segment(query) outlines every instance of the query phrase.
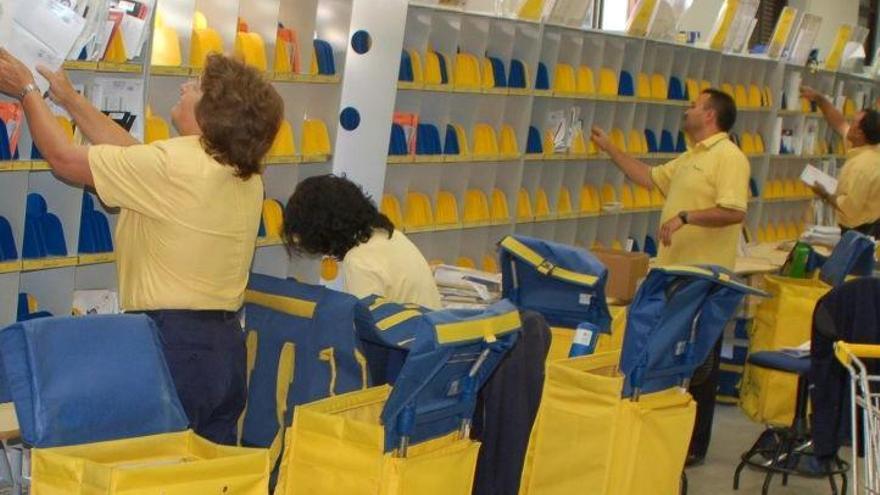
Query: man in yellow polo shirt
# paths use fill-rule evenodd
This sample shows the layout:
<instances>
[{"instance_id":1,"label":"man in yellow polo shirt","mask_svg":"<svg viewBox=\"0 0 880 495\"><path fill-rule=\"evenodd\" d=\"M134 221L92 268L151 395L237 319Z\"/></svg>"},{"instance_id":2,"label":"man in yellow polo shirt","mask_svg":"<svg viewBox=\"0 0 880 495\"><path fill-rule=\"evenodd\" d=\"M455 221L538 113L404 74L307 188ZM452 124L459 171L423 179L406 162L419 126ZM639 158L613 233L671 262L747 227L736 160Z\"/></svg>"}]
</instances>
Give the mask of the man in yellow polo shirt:
<instances>
[{"instance_id":1,"label":"man in yellow polo shirt","mask_svg":"<svg viewBox=\"0 0 880 495\"><path fill-rule=\"evenodd\" d=\"M838 174L838 188L834 194L830 194L819 186L814 189L817 194L836 209L838 222L843 230L856 230L864 234L880 238L880 113L871 109L861 111L857 113L852 123L848 123L843 115L828 99L811 88L803 86L800 94L817 105L832 128L842 137L846 139L847 151L846 161Z\"/></svg>"},{"instance_id":2,"label":"man in yellow polo shirt","mask_svg":"<svg viewBox=\"0 0 880 495\"><path fill-rule=\"evenodd\" d=\"M690 264L712 264L733 270L742 224L746 216L750 171L748 159L727 136L736 119L736 104L729 95L713 88L702 92L685 113L683 129L694 146L679 157L661 166L652 167L627 154L612 143L604 131L594 126L591 138L633 182L650 189L658 187L666 197L661 216L661 226L658 235L661 244L657 260L659 265ZM697 416L688 457L689 466L701 462L707 451L710 439L720 357L720 340L706 362L695 372L690 391L697 403Z\"/></svg>"}]
</instances>

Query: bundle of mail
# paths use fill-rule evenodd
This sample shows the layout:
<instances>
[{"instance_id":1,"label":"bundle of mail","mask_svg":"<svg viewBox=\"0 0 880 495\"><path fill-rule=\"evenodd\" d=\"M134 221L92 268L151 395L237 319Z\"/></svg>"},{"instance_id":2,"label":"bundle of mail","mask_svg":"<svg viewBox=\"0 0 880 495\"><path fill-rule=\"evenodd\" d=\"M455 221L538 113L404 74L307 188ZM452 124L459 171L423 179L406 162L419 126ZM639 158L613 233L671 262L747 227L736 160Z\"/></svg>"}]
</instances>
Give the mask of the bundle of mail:
<instances>
[{"instance_id":1,"label":"bundle of mail","mask_svg":"<svg viewBox=\"0 0 880 495\"><path fill-rule=\"evenodd\" d=\"M446 265L439 265L434 268L435 280L441 295L443 307L449 309L464 309L483 308L501 299L501 275L462 267Z\"/></svg>"},{"instance_id":2,"label":"bundle of mail","mask_svg":"<svg viewBox=\"0 0 880 495\"><path fill-rule=\"evenodd\" d=\"M807 228L800 238L801 241L811 244L823 245L833 247L840 241L841 235L841 228L834 226L826 226L814 225Z\"/></svg>"}]
</instances>

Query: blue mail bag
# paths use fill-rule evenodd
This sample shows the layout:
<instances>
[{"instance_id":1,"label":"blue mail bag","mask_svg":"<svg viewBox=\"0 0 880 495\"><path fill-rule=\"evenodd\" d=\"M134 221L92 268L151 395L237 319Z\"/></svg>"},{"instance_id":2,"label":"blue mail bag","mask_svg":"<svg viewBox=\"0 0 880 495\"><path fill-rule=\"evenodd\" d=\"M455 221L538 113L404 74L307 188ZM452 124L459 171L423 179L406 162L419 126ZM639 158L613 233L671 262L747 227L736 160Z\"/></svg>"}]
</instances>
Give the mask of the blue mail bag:
<instances>
[{"instance_id":1,"label":"blue mail bag","mask_svg":"<svg viewBox=\"0 0 880 495\"><path fill-rule=\"evenodd\" d=\"M604 332L609 332L611 319L605 296L605 287L607 279L607 270L601 262L584 249L524 236L508 236L501 241L499 251L502 279L502 295L522 309L528 309L541 313L551 326L574 328L584 322L594 323Z\"/></svg>"},{"instance_id":2,"label":"blue mail bag","mask_svg":"<svg viewBox=\"0 0 880 495\"><path fill-rule=\"evenodd\" d=\"M74 445L180 431L187 429L188 423L166 364L155 325L149 317L142 315L95 315L82 317L60 317L42 318L14 324L0 330L0 360L10 394L14 402L23 440L28 444L39 448Z\"/></svg>"},{"instance_id":3,"label":"blue mail bag","mask_svg":"<svg viewBox=\"0 0 880 495\"><path fill-rule=\"evenodd\" d=\"M367 387L371 383L365 358L358 347L357 326L369 321L366 309L355 297L320 286L258 274L251 274L245 296L245 328L247 332L248 364L248 396L246 409L239 426L240 445L269 448L273 464L280 454L284 428L289 426L296 405Z\"/></svg>"},{"instance_id":4,"label":"blue mail bag","mask_svg":"<svg viewBox=\"0 0 880 495\"><path fill-rule=\"evenodd\" d=\"M745 295L750 294L767 296L762 292L737 281L728 271L716 266L670 266L651 270L639 289L627 313L627 324L620 361L620 370L625 376L623 396L628 397L662 390L685 383L700 364L704 362Z\"/></svg>"}]
</instances>

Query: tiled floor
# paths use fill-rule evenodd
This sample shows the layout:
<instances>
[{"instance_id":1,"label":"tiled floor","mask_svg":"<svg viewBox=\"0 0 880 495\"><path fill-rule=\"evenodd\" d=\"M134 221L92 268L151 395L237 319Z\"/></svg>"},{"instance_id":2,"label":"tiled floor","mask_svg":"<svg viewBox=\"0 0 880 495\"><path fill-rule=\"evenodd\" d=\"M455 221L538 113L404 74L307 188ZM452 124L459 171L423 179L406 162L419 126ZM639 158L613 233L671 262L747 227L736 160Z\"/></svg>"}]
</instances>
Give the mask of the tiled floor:
<instances>
[{"instance_id":1,"label":"tiled floor","mask_svg":"<svg viewBox=\"0 0 880 495\"><path fill-rule=\"evenodd\" d=\"M689 485L688 495L707 495L760 494L764 478L764 474L747 468L742 474L739 490L734 491L732 483L734 471L739 462L741 453L747 450L759 435L763 427L750 421L736 406L719 405L716 409L716 415L713 427L713 435L709 453L704 464L687 470ZM788 486L782 486L780 475L773 478L769 494L774 495L831 495L831 488L827 478L817 479L794 477L789 478ZM848 451L841 454L848 456Z\"/></svg>"}]
</instances>

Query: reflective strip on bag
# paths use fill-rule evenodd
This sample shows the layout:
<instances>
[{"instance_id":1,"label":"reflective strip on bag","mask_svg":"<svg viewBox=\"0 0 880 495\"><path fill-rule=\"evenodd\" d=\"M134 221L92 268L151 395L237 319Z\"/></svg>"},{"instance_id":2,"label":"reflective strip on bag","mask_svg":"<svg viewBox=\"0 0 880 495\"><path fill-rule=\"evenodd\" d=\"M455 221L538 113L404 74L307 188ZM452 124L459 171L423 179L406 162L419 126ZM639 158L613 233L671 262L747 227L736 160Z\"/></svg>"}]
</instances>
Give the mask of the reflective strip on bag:
<instances>
[{"instance_id":1,"label":"reflective strip on bag","mask_svg":"<svg viewBox=\"0 0 880 495\"><path fill-rule=\"evenodd\" d=\"M284 313L304 318L312 318L315 312L317 304L311 301L290 297L282 296L251 290L246 290L245 295L245 302L259 305Z\"/></svg>"},{"instance_id":2,"label":"reflective strip on bag","mask_svg":"<svg viewBox=\"0 0 880 495\"><path fill-rule=\"evenodd\" d=\"M483 319L443 324L437 324L435 328L437 336L437 341L441 344L471 340L484 339L491 341L498 335L517 329L521 326L521 320L518 312L508 312L508 313Z\"/></svg>"},{"instance_id":3,"label":"reflective strip on bag","mask_svg":"<svg viewBox=\"0 0 880 495\"><path fill-rule=\"evenodd\" d=\"M376 323L376 327L381 331L387 330L397 325L409 320L423 315L422 312L414 310L405 310L383 319Z\"/></svg>"}]
</instances>

